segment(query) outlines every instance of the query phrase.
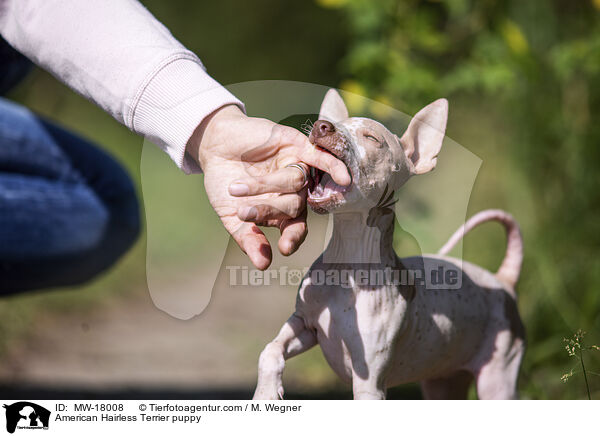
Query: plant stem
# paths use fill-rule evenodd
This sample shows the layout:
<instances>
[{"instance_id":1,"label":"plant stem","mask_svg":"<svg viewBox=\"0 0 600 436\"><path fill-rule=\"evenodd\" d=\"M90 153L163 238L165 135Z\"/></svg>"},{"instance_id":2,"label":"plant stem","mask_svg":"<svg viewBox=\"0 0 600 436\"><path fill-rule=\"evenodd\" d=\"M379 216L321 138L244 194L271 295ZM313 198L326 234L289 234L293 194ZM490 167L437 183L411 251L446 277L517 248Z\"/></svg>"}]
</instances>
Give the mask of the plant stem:
<instances>
[{"instance_id":1,"label":"plant stem","mask_svg":"<svg viewBox=\"0 0 600 436\"><path fill-rule=\"evenodd\" d=\"M587 391L588 400L591 400L590 388L589 387L586 371L583 359L583 353L581 349L579 352L580 361L585 382Z\"/></svg>"}]
</instances>

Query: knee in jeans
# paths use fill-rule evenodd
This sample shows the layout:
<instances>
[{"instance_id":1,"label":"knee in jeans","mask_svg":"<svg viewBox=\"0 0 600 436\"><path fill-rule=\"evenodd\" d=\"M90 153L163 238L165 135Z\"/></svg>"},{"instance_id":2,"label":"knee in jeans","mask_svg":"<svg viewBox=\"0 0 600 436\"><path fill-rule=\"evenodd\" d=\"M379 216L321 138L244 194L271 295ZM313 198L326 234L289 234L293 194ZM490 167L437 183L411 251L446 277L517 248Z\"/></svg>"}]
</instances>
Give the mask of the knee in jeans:
<instances>
[{"instance_id":1,"label":"knee in jeans","mask_svg":"<svg viewBox=\"0 0 600 436\"><path fill-rule=\"evenodd\" d=\"M118 227L120 235L125 240L131 245L136 241L141 231L141 225L140 206L136 192L132 182L128 181L119 191L113 198L113 203L110 208L111 212L111 220L113 225Z\"/></svg>"}]
</instances>

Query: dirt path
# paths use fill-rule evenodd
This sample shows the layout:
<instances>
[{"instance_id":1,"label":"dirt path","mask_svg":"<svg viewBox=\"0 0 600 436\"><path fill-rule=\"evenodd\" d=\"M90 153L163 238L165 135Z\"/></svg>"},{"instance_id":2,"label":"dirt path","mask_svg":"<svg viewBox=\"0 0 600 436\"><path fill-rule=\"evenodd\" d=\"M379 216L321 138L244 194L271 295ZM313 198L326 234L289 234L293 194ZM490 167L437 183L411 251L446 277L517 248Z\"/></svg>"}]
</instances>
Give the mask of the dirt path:
<instances>
[{"instance_id":1,"label":"dirt path","mask_svg":"<svg viewBox=\"0 0 600 436\"><path fill-rule=\"evenodd\" d=\"M86 314L72 313L63 315L43 314L36 318L30 334L10 349L0 365L0 384L7 386L32 386L50 389L57 387L70 389L109 390L119 389L232 390L252 391L255 383L257 358L265 343L265 338L271 338L289 315L294 303L295 291L266 289L232 289L214 294L206 310L200 316L188 321L177 320L157 309L146 291L114 300ZM311 371L311 386L331 387L332 378L318 349L290 364L290 372L296 373L286 381L292 390L312 387L302 381L304 372ZM261 302L259 311L256 307L257 300Z\"/></svg>"}]
</instances>

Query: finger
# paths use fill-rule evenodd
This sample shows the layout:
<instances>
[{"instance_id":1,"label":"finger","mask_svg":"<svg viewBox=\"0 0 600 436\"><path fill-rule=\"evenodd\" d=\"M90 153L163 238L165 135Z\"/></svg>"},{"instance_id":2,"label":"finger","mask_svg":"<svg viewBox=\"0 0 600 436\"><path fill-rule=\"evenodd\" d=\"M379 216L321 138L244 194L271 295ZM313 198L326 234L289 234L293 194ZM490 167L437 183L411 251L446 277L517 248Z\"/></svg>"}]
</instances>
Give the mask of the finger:
<instances>
[{"instance_id":1,"label":"finger","mask_svg":"<svg viewBox=\"0 0 600 436\"><path fill-rule=\"evenodd\" d=\"M298 161L304 162L310 166L315 167L330 174L335 182L343 186L348 186L351 182L351 177L345 164L340 160L330 153L320 149L311 143L307 137L297 130L289 127L281 126L281 129L276 130L277 134L272 136L282 143L292 145L295 149L300 150L297 156Z\"/></svg>"},{"instance_id":2,"label":"finger","mask_svg":"<svg viewBox=\"0 0 600 436\"><path fill-rule=\"evenodd\" d=\"M278 246L279 250L284 256L288 256L294 253L304 241L307 235L306 210L305 210L302 215L294 219L282 221L281 230L281 236L278 242Z\"/></svg>"},{"instance_id":3,"label":"finger","mask_svg":"<svg viewBox=\"0 0 600 436\"><path fill-rule=\"evenodd\" d=\"M306 207L306 188L298 194L284 194L270 198L263 198L254 201L250 198L248 203L238 209L238 218L243 221L258 223L263 223L272 220L292 219L298 217Z\"/></svg>"},{"instance_id":4,"label":"finger","mask_svg":"<svg viewBox=\"0 0 600 436\"><path fill-rule=\"evenodd\" d=\"M290 145L299 150L296 159L330 174L335 182L343 186L348 186L351 182L351 177L344 163L328 152L319 149L310 142L307 137L297 130L288 126L274 124L269 139L263 144L250 150L243 155L242 160L249 162L256 162L264 160L275 155L283 145Z\"/></svg>"},{"instance_id":5,"label":"finger","mask_svg":"<svg viewBox=\"0 0 600 436\"><path fill-rule=\"evenodd\" d=\"M348 186L351 182L351 177L344 163L330 153L317 148L306 139L305 152L298 156L299 159L310 166L315 167L330 174L333 180L338 184L344 186Z\"/></svg>"},{"instance_id":6,"label":"finger","mask_svg":"<svg viewBox=\"0 0 600 436\"><path fill-rule=\"evenodd\" d=\"M261 176L245 178L234 181L229 187L229 191L230 195L238 197L256 195L268 193L294 193L300 191L306 183L306 179L304 173L299 169L295 167L286 167L269 174ZM305 167L306 175L310 174L307 165L299 164Z\"/></svg>"},{"instance_id":7,"label":"finger","mask_svg":"<svg viewBox=\"0 0 600 436\"><path fill-rule=\"evenodd\" d=\"M242 223L235 232L231 235L240 247L248 256L257 269L264 270L270 265L272 258L272 251L269 243L263 232L253 223Z\"/></svg>"},{"instance_id":8,"label":"finger","mask_svg":"<svg viewBox=\"0 0 600 436\"><path fill-rule=\"evenodd\" d=\"M261 162L274 156L280 149L280 147L289 141L286 137L291 136L288 129L295 130L289 127L280 125L270 122L268 128L270 131L266 140L253 148L244 152L241 157L241 160L245 162Z\"/></svg>"}]
</instances>

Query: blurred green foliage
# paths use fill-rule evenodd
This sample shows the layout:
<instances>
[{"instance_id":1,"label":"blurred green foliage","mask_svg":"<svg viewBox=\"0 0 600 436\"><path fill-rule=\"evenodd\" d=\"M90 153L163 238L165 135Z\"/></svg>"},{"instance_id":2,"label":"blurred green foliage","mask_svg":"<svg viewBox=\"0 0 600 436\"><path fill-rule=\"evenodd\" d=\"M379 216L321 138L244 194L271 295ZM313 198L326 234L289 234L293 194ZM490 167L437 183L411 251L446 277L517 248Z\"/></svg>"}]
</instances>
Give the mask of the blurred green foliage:
<instances>
[{"instance_id":1,"label":"blurred green foliage","mask_svg":"<svg viewBox=\"0 0 600 436\"><path fill-rule=\"evenodd\" d=\"M466 111L463 122L479 124L484 117L497 125L482 137L489 142L493 136L501 136L506 167L502 177L504 190L526 191L526 202L506 201L506 206L522 221L525 239L525 264L520 284L521 302L528 333L529 348L523 368L521 383L525 398L581 398L585 393L583 385L560 386L559 378L567 363L559 342L579 328L587 329L597 342L600 332L600 203L598 170L600 165L600 125L596 118L600 108L600 1L538 0L380 0L318 0L323 7L339 9L351 25L351 40L348 52L341 62L345 88L387 101L411 114L431 100L444 96L450 99L449 132L470 137L466 130L478 130L476 126L453 127L452 110ZM481 259L483 245L474 245L468 237L464 255ZM484 147L453 137L473 152L485 154ZM498 164L484 159L483 172L499 169ZM523 193L506 192L506 196L523 197ZM592 387L599 391L600 383L593 379ZM592 363L599 370L599 360Z\"/></svg>"}]
</instances>

